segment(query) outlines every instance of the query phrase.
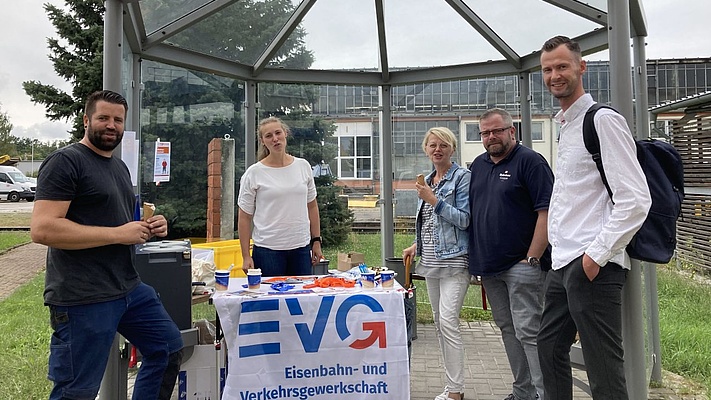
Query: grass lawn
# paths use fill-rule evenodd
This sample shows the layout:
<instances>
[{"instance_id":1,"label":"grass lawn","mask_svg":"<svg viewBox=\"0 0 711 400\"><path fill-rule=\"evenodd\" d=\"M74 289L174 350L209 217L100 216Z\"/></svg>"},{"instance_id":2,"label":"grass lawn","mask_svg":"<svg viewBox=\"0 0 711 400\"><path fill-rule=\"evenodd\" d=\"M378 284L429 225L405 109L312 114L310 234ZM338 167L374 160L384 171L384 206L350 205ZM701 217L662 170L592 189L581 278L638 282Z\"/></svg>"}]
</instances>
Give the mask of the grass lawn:
<instances>
[{"instance_id":1,"label":"grass lawn","mask_svg":"<svg viewBox=\"0 0 711 400\"><path fill-rule=\"evenodd\" d=\"M30 242L30 233L26 231L4 231L0 233L0 254L1 254L8 249L12 248L18 245Z\"/></svg>"},{"instance_id":2,"label":"grass lawn","mask_svg":"<svg viewBox=\"0 0 711 400\"><path fill-rule=\"evenodd\" d=\"M40 399L47 398L52 385L46 378L51 329L48 320L49 316L47 308L43 305L44 275L43 273L18 289L8 298L0 302L0 338L0 354L4 355L0 360L0 370L6 371L0 375L0 399ZM2 231L0 235L0 254L15 246L30 242L29 232L21 231ZM19 221L19 225L10 225L5 217L18 214L3 214L3 226L23 226L23 220L29 225L29 218L13 218L12 221Z\"/></svg>"},{"instance_id":3,"label":"grass lawn","mask_svg":"<svg viewBox=\"0 0 711 400\"><path fill-rule=\"evenodd\" d=\"M711 285L707 282L699 282L686 275L681 275L673 267L658 268L658 285L660 324L660 338L662 353L662 368L668 370L703 384L707 389L711 388L711 323Z\"/></svg>"},{"instance_id":4,"label":"grass lawn","mask_svg":"<svg viewBox=\"0 0 711 400\"><path fill-rule=\"evenodd\" d=\"M30 282L17 290L11 296L0 303L0 335L3 339L0 343L0 370L4 371L0 376L0 399L46 399L51 389L51 384L46 377L51 332L48 309L43 305L44 274L42 273Z\"/></svg>"},{"instance_id":5,"label":"grass lawn","mask_svg":"<svg viewBox=\"0 0 711 400\"><path fill-rule=\"evenodd\" d=\"M1 219L0 226L7 227L29 227L30 225L31 213L1 213L2 217Z\"/></svg>"}]
</instances>

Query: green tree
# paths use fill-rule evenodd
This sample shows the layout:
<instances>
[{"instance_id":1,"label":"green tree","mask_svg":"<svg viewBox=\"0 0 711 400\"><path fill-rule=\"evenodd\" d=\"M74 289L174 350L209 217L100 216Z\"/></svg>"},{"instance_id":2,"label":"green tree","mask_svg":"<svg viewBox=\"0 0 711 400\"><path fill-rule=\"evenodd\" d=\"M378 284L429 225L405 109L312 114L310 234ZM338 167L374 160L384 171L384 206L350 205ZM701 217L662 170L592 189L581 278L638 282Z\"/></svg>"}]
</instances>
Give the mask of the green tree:
<instances>
[{"instance_id":1,"label":"green tree","mask_svg":"<svg viewBox=\"0 0 711 400\"><path fill-rule=\"evenodd\" d=\"M62 41L55 38L47 38L50 53L49 58L53 63L55 72L73 85L72 93L68 93L53 86L36 81L23 81L23 88L35 104L43 104L46 109L46 117L51 120L73 121L72 137L78 141L84 134L82 118L83 102L90 93L102 87L103 43L103 18L104 8L102 0L66 0L66 10L48 3L43 6Z\"/></svg>"},{"instance_id":2,"label":"green tree","mask_svg":"<svg viewBox=\"0 0 711 400\"><path fill-rule=\"evenodd\" d=\"M17 156L17 150L15 144L14 136L12 136L10 132L12 131L13 127L7 114L7 113L0 111L0 156L7 155L12 157Z\"/></svg>"},{"instance_id":3,"label":"green tree","mask_svg":"<svg viewBox=\"0 0 711 400\"><path fill-rule=\"evenodd\" d=\"M204 21L173 37L170 41L185 48L196 50L206 54L247 64L253 64L259 57L289 18L295 8L292 0L243 0L211 16ZM305 48L304 41L306 31L299 25L273 58L268 65L289 68L308 68L313 62L313 54ZM144 8L145 20L155 19L167 22L163 16L171 15L172 11L181 9L169 0L146 2ZM173 19L179 15L172 15Z\"/></svg>"},{"instance_id":4,"label":"green tree","mask_svg":"<svg viewBox=\"0 0 711 400\"><path fill-rule=\"evenodd\" d=\"M344 203L339 196L341 189L333 184L336 178L332 176L321 176L315 178L315 182L318 194L317 200L319 205L319 211L321 223L321 234L324 246L336 246L340 244L345 243L351 230L354 217L347 205L347 199Z\"/></svg>"},{"instance_id":5,"label":"green tree","mask_svg":"<svg viewBox=\"0 0 711 400\"><path fill-rule=\"evenodd\" d=\"M22 160L30 160L34 156L34 160L42 160L53 151L61 146L68 144L70 141L41 142L37 139L25 138L20 138L11 134L13 127L7 113L0 111L0 156L7 155L11 157L16 157Z\"/></svg>"},{"instance_id":6,"label":"green tree","mask_svg":"<svg viewBox=\"0 0 711 400\"><path fill-rule=\"evenodd\" d=\"M142 191L147 198L156 199L158 205L171 198L170 206L160 210L173 222L171 232L185 236L205 236L206 214L204 209L187 211L189 204L207 204L205 163L196 164L196 160L205 160L208 140L228 134L236 141L237 159L244 159L243 116L239 107L244 99L244 87L242 82L237 82L196 71L187 71L183 74L179 68L164 66L151 62L143 62L143 70L170 68L175 78L169 81L144 79L145 86L143 104L151 115L150 122L143 130L146 141L158 138L170 141L176 162L171 169L171 180L188 179L191 185L162 184L157 187L147 183ZM247 0L212 16L189 30L170 39L175 45L222 58L250 63L257 59L294 10L290 0L255 1ZM329 122L311 115L307 107L317 99L317 90L314 86L259 83L260 118L277 114L291 126L293 135L289 143L289 151L308 160L312 165L335 158L336 150L331 146L321 144L335 132L335 126ZM271 61L269 65L290 68L307 68L313 63L313 54L306 49L303 39L306 33L302 28L297 28ZM194 118L195 113L189 109L200 104L234 104L230 118ZM325 219L332 214L328 209L335 202L325 201L327 192L336 188L322 189L319 183L319 203L324 227L335 226L336 222ZM169 14L173 8L167 3L156 3L155 10L144 10L146 17ZM243 165L237 165L235 188L239 189L239 178L243 172ZM162 111L173 124L161 123L157 117ZM188 114L192 115L189 121L176 121L175 115L181 115L184 120ZM341 237L324 231L324 237ZM187 79L189 75L200 79Z\"/></svg>"},{"instance_id":7,"label":"green tree","mask_svg":"<svg viewBox=\"0 0 711 400\"><path fill-rule=\"evenodd\" d=\"M204 85L190 85L183 79L175 79L171 82L145 81L144 100L144 114L149 116L142 130L144 146L142 165L142 170L148 172L144 177L141 192L143 198L157 204L158 210L171 222L171 237L206 237L207 177L207 151L210 140L229 135L237 140L236 149L243 147L243 135L234 135L239 119L234 115L230 118L212 118L208 115L200 117L200 112L190 112L201 105L208 111L220 106L233 107L230 98L220 90L220 86ZM152 181L154 144L157 139L171 142L171 181L157 186ZM165 122L159 119L160 114L167 115ZM154 63L146 63L145 68Z\"/></svg>"},{"instance_id":8,"label":"green tree","mask_svg":"<svg viewBox=\"0 0 711 400\"><path fill-rule=\"evenodd\" d=\"M52 152L59 148L71 143L71 139L63 140L45 141L41 141L35 138L28 138L24 137L22 138L15 138L15 143L17 148L17 152L20 158L24 160L28 160L32 158L36 160L42 160L48 156Z\"/></svg>"}]
</instances>

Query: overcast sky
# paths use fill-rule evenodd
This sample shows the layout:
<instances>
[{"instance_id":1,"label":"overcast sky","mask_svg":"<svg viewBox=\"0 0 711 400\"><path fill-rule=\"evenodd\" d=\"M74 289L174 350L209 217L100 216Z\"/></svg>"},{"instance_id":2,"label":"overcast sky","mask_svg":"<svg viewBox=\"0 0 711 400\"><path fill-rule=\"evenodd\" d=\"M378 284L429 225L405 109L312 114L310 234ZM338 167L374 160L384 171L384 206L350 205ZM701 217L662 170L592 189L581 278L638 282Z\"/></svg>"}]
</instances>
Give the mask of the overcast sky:
<instances>
[{"instance_id":1,"label":"overcast sky","mask_svg":"<svg viewBox=\"0 0 711 400\"><path fill-rule=\"evenodd\" d=\"M46 37L58 37L43 8L43 4L47 2L61 6L65 2L56 0L23 0L14 2L11 7L4 7L0 18L0 111L7 113L14 127L12 134L19 137L30 137L42 140L68 139L68 123L47 120L44 107L32 103L22 88L22 81L35 80L69 91L71 87L56 75L49 60ZM651 59L658 58L684 58L711 57L711 23L707 20L711 12L711 2L707 0L644 0L643 4L647 17L649 35L647 39L647 57ZM527 35L522 24L518 24L508 14L498 18L494 11L498 9L495 0L488 9L492 15L480 15L517 51L516 42ZM315 33L306 42L313 45L317 60L323 62L326 57L320 57L319 46L332 46L338 35L340 18L357 21L356 12L345 5L354 5L353 1L344 3L342 17L331 15L323 26L329 31L327 35ZM408 61L407 54L420 51L421 41L410 35L400 45L395 39L399 35L388 35L389 51L396 47L408 45L400 55L393 54L390 64L395 66ZM353 48L341 53L341 61L354 55L360 47L357 41L359 35L344 31L343 42L344 46L350 41ZM447 28L446 24L429 24L431 36ZM422 18L422 13L413 13L404 20ZM421 25L420 29L410 31L415 33L426 32L427 26ZM362 46L362 50L372 54L372 46ZM364 67L369 65L351 65L351 67ZM317 11L318 1L311 12ZM453 60L461 62L482 60ZM500 19L494 22L485 18ZM540 46L537 40L534 50ZM310 22L307 14L306 24ZM433 61L433 65L441 64Z\"/></svg>"}]
</instances>

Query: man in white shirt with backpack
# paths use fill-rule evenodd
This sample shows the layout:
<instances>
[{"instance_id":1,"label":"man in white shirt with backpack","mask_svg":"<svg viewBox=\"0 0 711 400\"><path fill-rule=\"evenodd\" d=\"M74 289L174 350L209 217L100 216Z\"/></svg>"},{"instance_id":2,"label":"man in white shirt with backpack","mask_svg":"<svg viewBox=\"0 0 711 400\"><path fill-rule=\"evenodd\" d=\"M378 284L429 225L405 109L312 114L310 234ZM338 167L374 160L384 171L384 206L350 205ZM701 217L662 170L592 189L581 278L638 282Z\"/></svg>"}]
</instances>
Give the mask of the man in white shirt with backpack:
<instances>
[{"instance_id":1,"label":"man in white shirt with backpack","mask_svg":"<svg viewBox=\"0 0 711 400\"><path fill-rule=\"evenodd\" d=\"M645 220L651 204L649 189L643 172L637 160L635 142L624 117L610 109L599 109L594 119L600 140L600 150L608 182L614 196L611 200L593 161L583 142L582 127L585 113L595 102L583 88L582 77L586 69L579 45L567 37L556 36L542 45L541 64L544 81L549 90L559 101L562 109L554 118L561 125L555 179L548 217L549 240L552 246L552 269L546 277L544 309L537 343L547 400L572 399L572 375L569 356L570 347L579 333L593 400L628 400L624 371L624 352L622 344L622 291L631 262L624 249Z\"/></svg>"}]
</instances>

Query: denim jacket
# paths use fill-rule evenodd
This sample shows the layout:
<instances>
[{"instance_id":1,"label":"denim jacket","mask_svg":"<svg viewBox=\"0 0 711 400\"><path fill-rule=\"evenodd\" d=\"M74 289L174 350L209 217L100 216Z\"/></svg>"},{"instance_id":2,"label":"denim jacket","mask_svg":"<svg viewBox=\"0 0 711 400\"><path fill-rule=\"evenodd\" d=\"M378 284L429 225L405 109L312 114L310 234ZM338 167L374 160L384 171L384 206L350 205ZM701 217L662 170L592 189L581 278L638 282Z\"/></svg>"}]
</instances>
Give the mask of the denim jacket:
<instances>
[{"instance_id":1,"label":"denim jacket","mask_svg":"<svg viewBox=\"0 0 711 400\"><path fill-rule=\"evenodd\" d=\"M435 255L437 259L445 259L450 258L468 253L468 227L471 222L469 200L470 171L454 162L452 166L446 173L435 192L438 200L433 209L435 230L434 235ZM422 199L418 199L416 222L416 243L417 255L421 256L422 243L421 236L422 224L421 211L424 203ZM436 171L432 171L424 180L429 185Z\"/></svg>"}]
</instances>

